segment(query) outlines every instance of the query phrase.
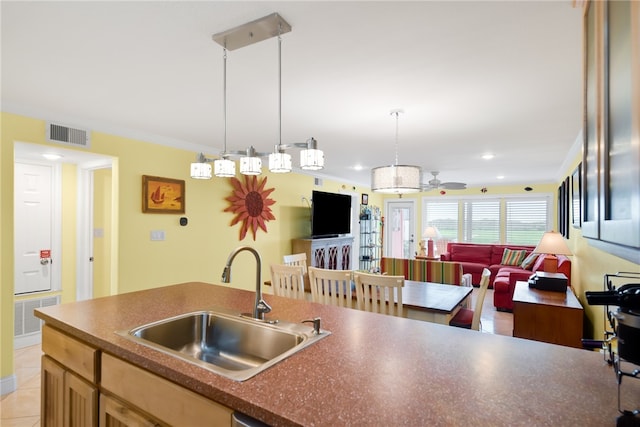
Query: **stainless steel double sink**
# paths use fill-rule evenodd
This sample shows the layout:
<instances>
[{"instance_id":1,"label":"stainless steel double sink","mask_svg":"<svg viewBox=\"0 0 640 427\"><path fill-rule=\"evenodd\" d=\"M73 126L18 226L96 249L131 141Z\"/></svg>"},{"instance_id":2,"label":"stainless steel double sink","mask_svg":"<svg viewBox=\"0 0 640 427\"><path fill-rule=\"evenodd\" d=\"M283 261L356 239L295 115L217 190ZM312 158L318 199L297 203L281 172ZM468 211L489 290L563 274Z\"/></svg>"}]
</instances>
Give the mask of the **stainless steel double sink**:
<instances>
[{"instance_id":1,"label":"stainless steel double sink","mask_svg":"<svg viewBox=\"0 0 640 427\"><path fill-rule=\"evenodd\" d=\"M125 338L197 365L236 381L244 381L327 336L331 333L321 330L319 334L314 333L314 329L304 324L281 321L271 323L250 318L221 309L192 312L150 323L117 333Z\"/></svg>"}]
</instances>

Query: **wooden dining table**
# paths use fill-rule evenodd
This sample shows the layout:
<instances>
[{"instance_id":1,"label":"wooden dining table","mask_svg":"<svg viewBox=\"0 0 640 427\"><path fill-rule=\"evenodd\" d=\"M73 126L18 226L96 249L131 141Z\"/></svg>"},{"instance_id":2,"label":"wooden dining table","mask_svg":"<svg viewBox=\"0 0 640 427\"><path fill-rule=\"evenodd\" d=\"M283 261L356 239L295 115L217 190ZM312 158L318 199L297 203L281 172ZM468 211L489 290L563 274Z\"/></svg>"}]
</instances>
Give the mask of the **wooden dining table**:
<instances>
[{"instance_id":1,"label":"wooden dining table","mask_svg":"<svg viewBox=\"0 0 640 427\"><path fill-rule=\"evenodd\" d=\"M473 287L424 282L405 280L402 293L403 303L403 311L404 317L448 325L450 321L461 308L466 305L466 302L472 293Z\"/></svg>"}]
</instances>

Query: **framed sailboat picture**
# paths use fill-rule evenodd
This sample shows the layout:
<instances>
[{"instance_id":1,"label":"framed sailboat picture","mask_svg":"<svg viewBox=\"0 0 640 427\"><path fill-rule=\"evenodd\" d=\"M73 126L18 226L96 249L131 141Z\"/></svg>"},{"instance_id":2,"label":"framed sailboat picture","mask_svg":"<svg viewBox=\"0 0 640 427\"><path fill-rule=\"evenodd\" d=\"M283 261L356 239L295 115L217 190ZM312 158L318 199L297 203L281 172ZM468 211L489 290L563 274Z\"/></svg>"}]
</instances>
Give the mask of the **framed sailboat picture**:
<instances>
[{"instance_id":1,"label":"framed sailboat picture","mask_svg":"<svg viewBox=\"0 0 640 427\"><path fill-rule=\"evenodd\" d=\"M183 180L143 175L142 178L142 213L168 213L181 214L185 213L185 181Z\"/></svg>"}]
</instances>

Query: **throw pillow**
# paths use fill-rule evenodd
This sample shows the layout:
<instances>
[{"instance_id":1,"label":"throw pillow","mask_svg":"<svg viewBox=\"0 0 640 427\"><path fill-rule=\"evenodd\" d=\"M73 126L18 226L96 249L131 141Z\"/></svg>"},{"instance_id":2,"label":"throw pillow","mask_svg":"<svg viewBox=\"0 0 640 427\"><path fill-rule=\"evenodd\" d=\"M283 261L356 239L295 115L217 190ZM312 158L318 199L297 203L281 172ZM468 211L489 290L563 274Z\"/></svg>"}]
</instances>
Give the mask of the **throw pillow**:
<instances>
[{"instance_id":1,"label":"throw pillow","mask_svg":"<svg viewBox=\"0 0 640 427\"><path fill-rule=\"evenodd\" d=\"M522 268L527 270L531 270L531 268L539 255L536 253L530 253L524 260L520 266Z\"/></svg>"},{"instance_id":2,"label":"throw pillow","mask_svg":"<svg viewBox=\"0 0 640 427\"><path fill-rule=\"evenodd\" d=\"M520 265L526 257L526 250L511 250L505 247L503 254L501 262L502 265L515 265L513 266Z\"/></svg>"}]
</instances>

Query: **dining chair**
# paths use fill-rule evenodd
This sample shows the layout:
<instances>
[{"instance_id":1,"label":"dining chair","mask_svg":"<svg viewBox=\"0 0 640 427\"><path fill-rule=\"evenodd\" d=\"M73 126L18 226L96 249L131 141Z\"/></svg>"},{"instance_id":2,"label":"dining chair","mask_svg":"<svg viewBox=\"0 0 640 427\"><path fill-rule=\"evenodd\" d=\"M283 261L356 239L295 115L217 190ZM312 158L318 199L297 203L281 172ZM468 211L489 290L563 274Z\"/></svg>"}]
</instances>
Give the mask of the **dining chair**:
<instances>
[{"instance_id":1,"label":"dining chair","mask_svg":"<svg viewBox=\"0 0 640 427\"><path fill-rule=\"evenodd\" d=\"M274 295L297 299L305 299L304 283L303 276L303 268L299 266L272 264L270 267L272 288Z\"/></svg>"},{"instance_id":2,"label":"dining chair","mask_svg":"<svg viewBox=\"0 0 640 427\"><path fill-rule=\"evenodd\" d=\"M366 311L397 316L402 316L403 312L402 289L404 285L404 276L391 276L358 272L354 272L354 280L356 289L357 303L357 309Z\"/></svg>"},{"instance_id":3,"label":"dining chair","mask_svg":"<svg viewBox=\"0 0 640 427\"><path fill-rule=\"evenodd\" d=\"M294 265L303 267L303 273L306 274L307 272L307 258L306 253L296 253L298 254L284 255L283 258L283 263L287 265Z\"/></svg>"},{"instance_id":4,"label":"dining chair","mask_svg":"<svg viewBox=\"0 0 640 427\"><path fill-rule=\"evenodd\" d=\"M312 299L313 302L343 307L352 307L352 303L353 293L351 285L353 272L350 270L339 270L323 269L312 267L308 267Z\"/></svg>"},{"instance_id":5,"label":"dining chair","mask_svg":"<svg viewBox=\"0 0 640 427\"><path fill-rule=\"evenodd\" d=\"M461 308L451 320L448 325L480 331L480 323L481 313L486 292L488 287L491 274L490 270L484 267L482 274L474 311L467 308Z\"/></svg>"}]
</instances>

